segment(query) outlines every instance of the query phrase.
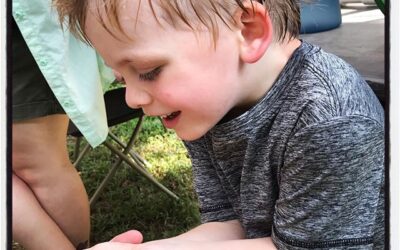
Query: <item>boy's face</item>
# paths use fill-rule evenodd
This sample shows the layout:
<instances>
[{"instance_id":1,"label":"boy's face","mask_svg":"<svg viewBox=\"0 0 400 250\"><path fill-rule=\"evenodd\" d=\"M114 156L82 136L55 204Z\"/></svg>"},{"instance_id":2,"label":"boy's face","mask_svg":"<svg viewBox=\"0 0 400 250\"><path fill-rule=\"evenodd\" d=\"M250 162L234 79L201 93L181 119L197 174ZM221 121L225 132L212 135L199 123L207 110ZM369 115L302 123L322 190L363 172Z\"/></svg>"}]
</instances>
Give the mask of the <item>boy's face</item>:
<instances>
[{"instance_id":1,"label":"boy's face","mask_svg":"<svg viewBox=\"0 0 400 250\"><path fill-rule=\"evenodd\" d=\"M119 16L122 29L131 39L130 41L114 28L107 26L121 39L117 39L105 30L94 16L89 13L86 25L86 29L89 39L108 65L123 76L126 84L126 101L130 107L135 108L141 107L146 115L153 116L161 116L165 126L175 130L178 136L185 140L193 140L202 136L210 129L230 110L244 101L244 88L240 74L240 61L237 31L232 31L220 24L219 37L214 48L209 32L205 30L196 35L192 30L180 28L176 29L159 18L163 28L154 18L147 1L141 1L139 16L135 18L137 11L137 1L124 1L125 7L119 9Z\"/></svg>"}]
</instances>

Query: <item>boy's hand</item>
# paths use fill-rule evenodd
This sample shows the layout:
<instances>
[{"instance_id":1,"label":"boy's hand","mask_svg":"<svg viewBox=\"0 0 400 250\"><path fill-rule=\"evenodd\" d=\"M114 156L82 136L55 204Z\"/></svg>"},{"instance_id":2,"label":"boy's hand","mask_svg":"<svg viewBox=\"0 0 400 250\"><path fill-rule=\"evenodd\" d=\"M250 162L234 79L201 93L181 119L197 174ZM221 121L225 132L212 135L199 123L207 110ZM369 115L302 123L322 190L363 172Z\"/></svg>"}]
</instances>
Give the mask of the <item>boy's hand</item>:
<instances>
[{"instance_id":1,"label":"boy's hand","mask_svg":"<svg viewBox=\"0 0 400 250\"><path fill-rule=\"evenodd\" d=\"M184 242L176 241L168 239L164 239L160 240L148 242L142 244L124 243L112 241L98 244L87 250L173 250L202 249L207 249L205 248L200 248L199 242L183 241Z\"/></svg>"},{"instance_id":2,"label":"boy's hand","mask_svg":"<svg viewBox=\"0 0 400 250\"><path fill-rule=\"evenodd\" d=\"M153 241L140 244L135 244L115 242L108 242L99 244L90 249L93 250L185 250L189 249L194 250L205 250L203 249L212 250L228 249L235 250L251 249L254 250L275 250L277 249L273 243L271 237L261 238L249 240L218 241L212 241L208 242L198 241L183 240L175 238L166 239Z\"/></svg>"},{"instance_id":3,"label":"boy's hand","mask_svg":"<svg viewBox=\"0 0 400 250\"><path fill-rule=\"evenodd\" d=\"M143 241L143 237L141 233L139 231L135 230L132 230L125 232L114 237L110 242L128 243L133 244L141 244Z\"/></svg>"},{"instance_id":4,"label":"boy's hand","mask_svg":"<svg viewBox=\"0 0 400 250\"><path fill-rule=\"evenodd\" d=\"M130 231L117 236L111 241L98 244L87 250L174 250L187 249L187 247L191 245L187 243L178 245L176 244L171 244L172 242L167 239L149 242L141 244L140 241L133 242L138 239L136 235L126 235L127 233L130 234ZM122 240L118 242L114 240ZM139 232L137 230L134 234Z\"/></svg>"},{"instance_id":5,"label":"boy's hand","mask_svg":"<svg viewBox=\"0 0 400 250\"><path fill-rule=\"evenodd\" d=\"M139 231L135 230L131 230L126 232L125 232L116 236L108 242L98 244L89 249L94 250L107 250L105 249L111 250L115 249L122 250L133 250L137 248L134 248L133 244L141 244L143 241L143 237L141 233Z\"/></svg>"},{"instance_id":6,"label":"boy's hand","mask_svg":"<svg viewBox=\"0 0 400 250\"><path fill-rule=\"evenodd\" d=\"M143 236L139 231L133 230L123 233L115 237L109 242L99 244L90 249L92 250L185 250L189 249L194 250L218 250L222 249L239 250L247 249L260 250L276 249L270 237L251 239L245 239L240 225L238 221L227 221L229 222L207 223L203 224L185 233L175 237L147 242L143 243Z\"/></svg>"},{"instance_id":7,"label":"boy's hand","mask_svg":"<svg viewBox=\"0 0 400 250\"><path fill-rule=\"evenodd\" d=\"M111 242L105 242L96 245L86 250L133 250L137 249L134 244L127 243Z\"/></svg>"}]
</instances>

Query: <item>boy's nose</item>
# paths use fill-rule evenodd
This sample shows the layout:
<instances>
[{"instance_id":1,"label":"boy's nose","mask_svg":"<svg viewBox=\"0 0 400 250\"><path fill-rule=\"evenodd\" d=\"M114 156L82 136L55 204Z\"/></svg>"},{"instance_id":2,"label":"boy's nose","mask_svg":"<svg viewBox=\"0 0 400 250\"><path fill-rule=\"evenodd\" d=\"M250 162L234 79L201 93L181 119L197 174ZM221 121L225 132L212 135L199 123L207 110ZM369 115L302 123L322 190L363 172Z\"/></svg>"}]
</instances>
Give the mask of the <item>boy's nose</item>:
<instances>
[{"instance_id":1,"label":"boy's nose","mask_svg":"<svg viewBox=\"0 0 400 250\"><path fill-rule=\"evenodd\" d=\"M150 104L152 100L151 95L145 90L136 87L130 86L127 83L126 88L125 98L128 106L135 109L142 108L145 106Z\"/></svg>"}]
</instances>

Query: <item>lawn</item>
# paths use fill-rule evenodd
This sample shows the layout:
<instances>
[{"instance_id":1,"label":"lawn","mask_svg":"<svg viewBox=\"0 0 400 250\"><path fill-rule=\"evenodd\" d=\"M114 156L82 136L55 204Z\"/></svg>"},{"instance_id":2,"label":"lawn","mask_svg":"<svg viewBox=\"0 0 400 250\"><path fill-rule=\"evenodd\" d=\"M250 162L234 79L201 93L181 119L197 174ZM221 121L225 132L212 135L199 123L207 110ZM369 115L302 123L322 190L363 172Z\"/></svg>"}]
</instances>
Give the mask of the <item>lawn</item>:
<instances>
[{"instance_id":1,"label":"lawn","mask_svg":"<svg viewBox=\"0 0 400 250\"><path fill-rule=\"evenodd\" d=\"M92 225L91 242L93 244L111 239L115 235L130 229L138 229L143 233L146 241L174 236L199 224L199 215L196 196L193 190L191 165L185 148L174 132L165 130L160 121L156 118L145 117L141 131L135 145L135 150L151 164L148 170L157 180L181 198L176 201L157 188L148 180L126 165L118 170L112 180L107 186L104 192L93 207L91 218ZM105 147L100 146L88 154L78 167L87 191L90 196L103 178L115 159ZM113 128L113 132L126 142L136 120ZM71 139L70 144L71 153L73 143Z\"/></svg>"},{"instance_id":2,"label":"lawn","mask_svg":"<svg viewBox=\"0 0 400 250\"><path fill-rule=\"evenodd\" d=\"M192 186L192 173L190 161L187 152L182 143L173 131L167 131L157 118L146 117L134 148L150 165L147 170L162 184L179 196L179 201L175 200L161 191L145 178L126 165L120 168L108 184L96 203L92 208L91 215L92 230L90 239L91 245L101 242L110 240L115 235L130 229L137 229L143 233L145 241L160 239L177 235L195 226L200 223L197 199ZM77 167L90 197L93 194L98 185L107 173L115 158L105 146L99 146L89 152ZM136 122L135 120L112 128L112 130L122 141L126 142ZM68 148L72 159L75 138L70 137L68 141ZM24 249L17 243L13 241L13 250L19 250Z\"/></svg>"},{"instance_id":3,"label":"lawn","mask_svg":"<svg viewBox=\"0 0 400 250\"><path fill-rule=\"evenodd\" d=\"M116 173L99 198L97 202L91 209L91 221L92 225L91 238L91 245L101 242L110 240L115 235L130 229L137 229L143 233L145 241L160 239L177 235L199 224L199 215L197 201L192 184L192 177L191 164L183 144L174 132L165 130L158 118L145 117L141 131L134 147L137 152L152 165L147 169L157 180L176 194L181 199L175 200L161 191L144 177L124 164ZM108 171L113 162L117 159L103 146L99 146L88 153L78 167L79 172L90 197ZM135 120L113 127L112 130L120 139L126 143L136 121ZM75 139L71 137L68 141L68 147L72 158ZM24 249L14 241L12 249L17 250Z\"/></svg>"}]
</instances>

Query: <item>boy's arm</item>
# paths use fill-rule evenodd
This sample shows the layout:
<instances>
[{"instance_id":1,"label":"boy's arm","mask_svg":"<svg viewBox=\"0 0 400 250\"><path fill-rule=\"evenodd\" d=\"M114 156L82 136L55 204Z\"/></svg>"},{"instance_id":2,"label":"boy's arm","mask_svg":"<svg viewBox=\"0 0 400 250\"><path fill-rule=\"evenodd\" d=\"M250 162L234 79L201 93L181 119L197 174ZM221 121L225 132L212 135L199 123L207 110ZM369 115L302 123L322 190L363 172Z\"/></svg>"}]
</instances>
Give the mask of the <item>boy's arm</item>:
<instances>
[{"instance_id":1,"label":"boy's arm","mask_svg":"<svg viewBox=\"0 0 400 250\"><path fill-rule=\"evenodd\" d=\"M132 250L188 250L186 249L195 250L205 250L203 249L212 250L242 250L246 249L257 250L273 250L277 249L269 236L264 238L249 239L235 240L229 240L208 242L197 242L193 241L183 242L180 241L176 242L165 242L161 241L157 242L152 242L148 243L149 245L145 244L142 246L146 246L146 248L132 248Z\"/></svg>"},{"instance_id":2,"label":"boy's arm","mask_svg":"<svg viewBox=\"0 0 400 250\"><path fill-rule=\"evenodd\" d=\"M151 242L143 244L135 244L112 242L108 242L96 245L90 250L188 250L186 249L195 250L238 250L250 249L253 250L262 250L277 249L272 242L270 236L265 238L239 240L220 241L214 242L170 242L167 240L163 240L155 242Z\"/></svg>"},{"instance_id":3,"label":"boy's arm","mask_svg":"<svg viewBox=\"0 0 400 250\"><path fill-rule=\"evenodd\" d=\"M184 250L188 249L195 250L205 250L203 249L212 250L237 250L250 249L254 250L261 249L265 250L276 249L270 237L251 239L245 239L244 232L238 220L231 220L233 221L221 222L211 222L203 224L181 235L168 239L145 243L144 245L157 247L154 250L158 249L169 250ZM153 247L148 249L153 250Z\"/></svg>"},{"instance_id":4,"label":"boy's arm","mask_svg":"<svg viewBox=\"0 0 400 250\"><path fill-rule=\"evenodd\" d=\"M233 240L244 239L245 237L244 232L238 220L230 220L232 221L220 222L210 222L202 224L194 228L187 232L170 239L184 240L195 241L216 241Z\"/></svg>"},{"instance_id":5,"label":"boy's arm","mask_svg":"<svg viewBox=\"0 0 400 250\"><path fill-rule=\"evenodd\" d=\"M194 250L214 250L237 250L250 249L254 250L261 249L265 250L276 249L270 237L251 239L244 239L244 232L239 222L235 220L224 222L211 222L203 224L183 234L172 238L148 242L143 244L124 244L113 242L99 244L92 248L92 250L100 250L105 249L112 250L114 249L123 250L185 250L189 249Z\"/></svg>"}]
</instances>

